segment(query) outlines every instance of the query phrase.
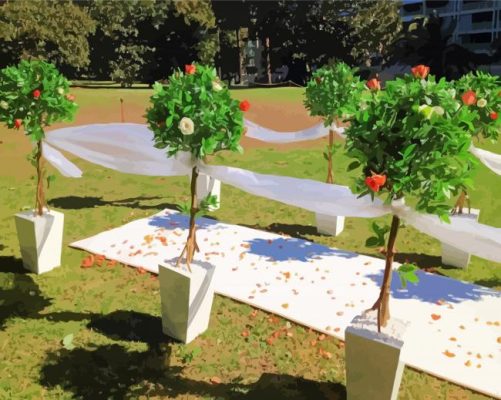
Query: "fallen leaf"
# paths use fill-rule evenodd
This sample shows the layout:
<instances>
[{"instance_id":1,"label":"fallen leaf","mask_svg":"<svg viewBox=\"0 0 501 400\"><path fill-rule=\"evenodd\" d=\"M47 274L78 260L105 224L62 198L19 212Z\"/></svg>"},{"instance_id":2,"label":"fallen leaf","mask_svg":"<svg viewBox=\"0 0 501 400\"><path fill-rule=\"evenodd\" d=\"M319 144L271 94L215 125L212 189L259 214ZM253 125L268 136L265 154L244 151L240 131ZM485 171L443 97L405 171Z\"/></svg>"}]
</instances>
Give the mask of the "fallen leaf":
<instances>
[{"instance_id":1,"label":"fallen leaf","mask_svg":"<svg viewBox=\"0 0 501 400\"><path fill-rule=\"evenodd\" d=\"M214 376L210 378L210 383L215 384L221 384L221 382L222 382L220 378L216 376Z\"/></svg>"},{"instance_id":2,"label":"fallen leaf","mask_svg":"<svg viewBox=\"0 0 501 400\"><path fill-rule=\"evenodd\" d=\"M95 261L94 257L93 255L89 255L83 259L81 264L81 268L88 268L92 267Z\"/></svg>"},{"instance_id":3,"label":"fallen leaf","mask_svg":"<svg viewBox=\"0 0 501 400\"><path fill-rule=\"evenodd\" d=\"M434 320L438 320L442 317L440 315L436 314L431 314L431 318Z\"/></svg>"},{"instance_id":4,"label":"fallen leaf","mask_svg":"<svg viewBox=\"0 0 501 400\"><path fill-rule=\"evenodd\" d=\"M337 312L336 313L337 316L342 316L343 314L343 312L341 311L339 311Z\"/></svg>"},{"instance_id":5,"label":"fallen leaf","mask_svg":"<svg viewBox=\"0 0 501 400\"><path fill-rule=\"evenodd\" d=\"M501 344L501 336L497 338L497 343Z\"/></svg>"},{"instance_id":6,"label":"fallen leaf","mask_svg":"<svg viewBox=\"0 0 501 400\"><path fill-rule=\"evenodd\" d=\"M454 337L450 337L449 340L452 341L456 341L458 340Z\"/></svg>"},{"instance_id":7,"label":"fallen leaf","mask_svg":"<svg viewBox=\"0 0 501 400\"><path fill-rule=\"evenodd\" d=\"M447 350L443 352L444 355L451 358L456 356L455 355L455 354Z\"/></svg>"},{"instance_id":8,"label":"fallen leaf","mask_svg":"<svg viewBox=\"0 0 501 400\"><path fill-rule=\"evenodd\" d=\"M471 362L472 361L468 360L463 364L467 367L470 367L471 366Z\"/></svg>"},{"instance_id":9,"label":"fallen leaf","mask_svg":"<svg viewBox=\"0 0 501 400\"><path fill-rule=\"evenodd\" d=\"M282 308L286 309L290 306L289 305L288 303L285 303L281 305L282 307Z\"/></svg>"}]
</instances>

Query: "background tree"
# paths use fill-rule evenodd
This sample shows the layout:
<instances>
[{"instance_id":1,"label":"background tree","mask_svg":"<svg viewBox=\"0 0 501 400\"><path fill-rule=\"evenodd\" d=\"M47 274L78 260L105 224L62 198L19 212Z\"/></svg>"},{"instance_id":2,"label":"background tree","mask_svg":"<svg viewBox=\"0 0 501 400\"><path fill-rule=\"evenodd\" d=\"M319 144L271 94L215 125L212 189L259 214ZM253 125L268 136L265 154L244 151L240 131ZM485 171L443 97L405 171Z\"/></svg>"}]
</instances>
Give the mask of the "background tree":
<instances>
[{"instance_id":1,"label":"background tree","mask_svg":"<svg viewBox=\"0 0 501 400\"><path fill-rule=\"evenodd\" d=\"M388 65L399 63L410 65L423 64L430 66L431 73L439 78L444 77L449 80L458 79L463 75L478 68L482 65L488 65L501 60L501 48L499 40L493 44L495 51L491 55L483 53L475 53L460 45L449 42L456 27L457 21L453 20L447 25L434 13L428 17L416 19L404 28L400 36L392 46L391 53L388 57Z\"/></svg>"},{"instance_id":2,"label":"background tree","mask_svg":"<svg viewBox=\"0 0 501 400\"><path fill-rule=\"evenodd\" d=\"M76 4L69 0L59 0L57 1L8 1L0 5L0 62L1 66L15 64L22 59L39 59L46 60L55 64L61 68L68 67L81 68L89 65L89 46L87 38L90 33L94 32L96 24L89 14L87 9Z\"/></svg>"}]
</instances>

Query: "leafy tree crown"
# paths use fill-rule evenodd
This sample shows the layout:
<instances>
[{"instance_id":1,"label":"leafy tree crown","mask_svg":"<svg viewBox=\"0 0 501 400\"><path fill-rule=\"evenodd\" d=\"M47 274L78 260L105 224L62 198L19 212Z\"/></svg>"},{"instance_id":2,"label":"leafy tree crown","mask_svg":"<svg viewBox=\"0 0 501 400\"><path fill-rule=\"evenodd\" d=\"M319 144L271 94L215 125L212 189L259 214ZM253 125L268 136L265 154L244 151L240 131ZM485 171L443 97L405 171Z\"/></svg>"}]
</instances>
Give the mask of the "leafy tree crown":
<instances>
[{"instance_id":1,"label":"leafy tree crown","mask_svg":"<svg viewBox=\"0 0 501 400\"><path fill-rule=\"evenodd\" d=\"M16 66L6 67L0 71L0 121L6 124L9 129L23 127L26 134L33 141L39 141L44 138L44 127L56 122L71 121L78 107L74 100L74 96L69 93L69 82L52 64L42 61L31 61L23 60Z\"/></svg>"},{"instance_id":2,"label":"leafy tree crown","mask_svg":"<svg viewBox=\"0 0 501 400\"><path fill-rule=\"evenodd\" d=\"M357 70L342 62L332 65L326 66L319 69L314 73L306 88L304 105L310 112L312 116L319 116L323 117L326 126L330 126L336 118L342 119L343 115L352 114L360 102L362 93L364 90L364 85L355 74Z\"/></svg>"},{"instance_id":3,"label":"leafy tree crown","mask_svg":"<svg viewBox=\"0 0 501 400\"><path fill-rule=\"evenodd\" d=\"M460 189L472 185L471 174L475 160L468 150L471 144L472 124L475 114L458 99L452 84L443 79L437 82L433 76L419 77L409 75L387 82L385 90L373 90L372 95L365 108L356 112L347 131L346 151L348 155L355 159L347 169L351 170L361 166L363 173L356 181L354 190L362 196L369 194L374 198L375 194L387 194L386 203L405 196L417 198L416 210L437 214L447 222L449 207L446 203L452 194L456 194Z\"/></svg>"},{"instance_id":4,"label":"leafy tree crown","mask_svg":"<svg viewBox=\"0 0 501 400\"><path fill-rule=\"evenodd\" d=\"M154 93L150 100L152 104L146 115L149 126L154 133L155 147L163 149L168 147L168 155L172 156L181 151L191 152L196 158L202 158L221 150L242 151L239 141L244 130L242 109L248 108L248 102L240 102L232 98L228 89L219 81L215 69L199 65L186 66L186 72L177 71L171 75L167 87L157 82L154 86Z\"/></svg>"},{"instance_id":5,"label":"leafy tree crown","mask_svg":"<svg viewBox=\"0 0 501 400\"><path fill-rule=\"evenodd\" d=\"M497 117L501 109L501 82L500 78L481 71L471 72L461 77L455 84L459 96L470 96L470 108L475 117L474 122L474 134L477 138L480 135L495 142L498 138L499 132L501 125L501 119Z\"/></svg>"}]
</instances>

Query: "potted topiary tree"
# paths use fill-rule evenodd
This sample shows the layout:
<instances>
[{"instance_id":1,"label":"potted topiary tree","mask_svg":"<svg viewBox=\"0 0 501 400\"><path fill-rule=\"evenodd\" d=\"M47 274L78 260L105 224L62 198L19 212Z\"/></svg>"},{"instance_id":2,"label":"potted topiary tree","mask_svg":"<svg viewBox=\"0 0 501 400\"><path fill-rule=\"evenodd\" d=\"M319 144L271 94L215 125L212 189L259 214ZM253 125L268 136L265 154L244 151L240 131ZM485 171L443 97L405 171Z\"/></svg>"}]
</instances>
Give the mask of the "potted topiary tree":
<instances>
[{"instance_id":1,"label":"potted topiary tree","mask_svg":"<svg viewBox=\"0 0 501 400\"><path fill-rule=\"evenodd\" d=\"M43 159L42 144L44 137L44 128L55 122L68 121L72 120L77 109L73 95L69 94L69 82L52 64L41 61L29 61L23 60L17 66L7 67L0 71L0 121L6 124L8 128L18 130L22 128L34 145L34 149L29 159L36 169L37 173L37 184L35 204L35 210L22 212L15 215L16 225L24 267L33 272L40 274L48 271L60 265L63 233L64 218L63 214L47 208L44 185L46 178ZM46 180L48 184L53 177L49 176Z\"/></svg>"},{"instance_id":2,"label":"potted topiary tree","mask_svg":"<svg viewBox=\"0 0 501 400\"><path fill-rule=\"evenodd\" d=\"M372 96L364 110L358 110L347 129L346 150L348 155L354 158L351 168L361 167L361 174L353 189L362 196L386 196L385 203L393 206L393 214L385 252L386 262L379 296L370 310L355 318L346 330L347 389L350 396L358 398L385 399L396 399L403 367L399 357L407 322L390 318L389 303L395 245L400 224L399 208L403 207L405 197L410 198L416 210L436 215L445 222L449 221L449 198L471 184L471 176L474 159L468 150L471 143L471 129L468 123L472 117L471 111L461 106L460 99L456 98L453 86L443 79L438 82L428 74L429 69L423 65L412 69L412 74L387 82L385 90L380 90L380 84L372 82ZM412 281L416 280L412 266L404 265L400 271L402 277Z\"/></svg>"},{"instance_id":3,"label":"potted topiary tree","mask_svg":"<svg viewBox=\"0 0 501 400\"><path fill-rule=\"evenodd\" d=\"M304 104L312 116L321 116L324 121L324 125L329 128L329 142L323 154L327 162L327 174L326 183L334 184L333 169L333 156L339 146L334 145L334 136L333 125L339 128L342 122L346 122L347 116L352 114L360 102L364 85L355 74L357 70L341 62L318 69L314 74L306 87ZM335 236L339 235L344 228L344 216L330 216L316 213L316 219L317 229L319 233Z\"/></svg>"},{"instance_id":4,"label":"potted topiary tree","mask_svg":"<svg viewBox=\"0 0 501 400\"><path fill-rule=\"evenodd\" d=\"M192 165L191 178L191 201L189 207L189 229L187 241L179 258L173 265L165 264L159 266L159 274L161 291L163 331L167 334L186 343L192 340L206 329L208 325L213 296L213 281L214 266L202 262L193 263L195 251L200 251L196 239L196 217L200 212L208 209L215 200L211 195L204 199L201 207L197 200L197 182L199 175L198 161L203 160L221 150L242 151L239 141L244 130L242 111L247 110L250 104L246 101L242 102L232 99L229 91L217 77L215 69L200 65L193 64L185 66L185 73L179 71L170 76L167 87L156 82L151 100L152 106L147 111L148 125L154 133L155 147L167 149L168 157L188 157L188 162ZM187 272L179 267L184 256L186 260Z\"/></svg>"},{"instance_id":5,"label":"potted topiary tree","mask_svg":"<svg viewBox=\"0 0 501 400\"><path fill-rule=\"evenodd\" d=\"M470 109L473 119L469 122L474 126L473 135L477 140L486 139L495 142L498 138L501 121L498 117L498 113L501 107L501 83L499 77L480 71L468 73L455 82L455 86L457 93L461 96L462 106ZM470 253L466 252L461 249L442 242L442 263L447 265L454 266L461 268L466 268L470 260ZM470 200L465 186L461 192L451 212L451 219L471 218L478 221L480 210L471 208ZM468 213L464 215L463 210L466 202L468 209Z\"/></svg>"}]
</instances>

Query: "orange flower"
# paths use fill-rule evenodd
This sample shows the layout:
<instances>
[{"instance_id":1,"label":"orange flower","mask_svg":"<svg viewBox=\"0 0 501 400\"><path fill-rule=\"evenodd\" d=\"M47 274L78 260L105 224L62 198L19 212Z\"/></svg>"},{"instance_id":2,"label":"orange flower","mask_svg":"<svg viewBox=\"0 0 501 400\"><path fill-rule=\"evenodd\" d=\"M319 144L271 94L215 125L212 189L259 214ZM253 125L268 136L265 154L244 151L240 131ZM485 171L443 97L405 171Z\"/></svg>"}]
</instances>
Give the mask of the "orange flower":
<instances>
[{"instance_id":1,"label":"orange flower","mask_svg":"<svg viewBox=\"0 0 501 400\"><path fill-rule=\"evenodd\" d=\"M380 82L378 79L374 78L367 81L366 86L371 90L381 90L381 87Z\"/></svg>"},{"instance_id":2,"label":"orange flower","mask_svg":"<svg viewBox=\"0 0 501 400\"><path fill-rule=\"evenodd\" d=\"M382 186L386 183L386 175L373 174L372 178L377 185Z\"/></svg>"},{"instance_id":3,"label":"orange flower","mask_svg":"<svg viewBox=\"0 0 501 400\"><path fill-rule=\"evenodd\" d=\"M245 112L249 110L250 108L250 104L247 100L243 100L239 105L240 110Z\"/></svg>"},{"instance_id":4,"label":"orange flower","mask_svg":"<svg viewBox=\"0 0 501 400\"><path fill-rule=\"evenodd\" d=\"M185 72L188 76L189 75L195 74L196 70L196 66L192 64L188 64L190 65L185 65Z\"/></svg>"},{"instance_id":5,"label":"orange flower","mask_svg":"<svg viewBox=\"0 0 501 400\"><path fill-rule=\"evenodd\" d=\"M477 101L475 92L471 90L465 92L461 97L464 104L468 106L475 104L476 102Z\"/></svg>"},{"instance_id":6,"label":"orange flower","mask_svg":"<svg viewBox=\"0 0 501 400\"><path fill-rule=\"evenodd\" d=\"M493 112L490 113L489 116L492 120L496 120L498 117L498 113L493 111Z\"/></svg>"},{"instance_id":7,"label":"orange flower","mask_svg":"<svg viewBox=\"0 0 501 400\"><path fill-rule=\"evenodd\" d=\"M429 67L421 64L422 65L418 65L412 68L411 69L412 74L417 78L425 79L429 73L430 69Z\"/></svg>"},{"instance_id":8,"label":"orange flower","mask_svg":"<svg viewBox=\"0 0 501 400\"><path fill-rule=\"evenodd\" d=\"M73 101L75 100L75 96L73 94L69 94L66 96L67 100L74 102Z\"/></svg>"},{"instance_id":9,"label":"orange flower","mask_svg":"<svg viewBox=\"0 0 501 400\"><path fill-rule=\"evenodd\" d=\"M18 129L20 128L22 124L22 120L20 119L15 119L14 124L15 128Z\"/></svg>"},{"instance_id":10,"label":"orange flower","mask_svg":"<svg viewBox=\"0 0 501 400\"><path fill-rule=\"evenodd\" d=\"M38 99L40 97L41 93L41 91L37 89L33 91L33 97L34 99Z\"/></svg>"}]
</instances>

